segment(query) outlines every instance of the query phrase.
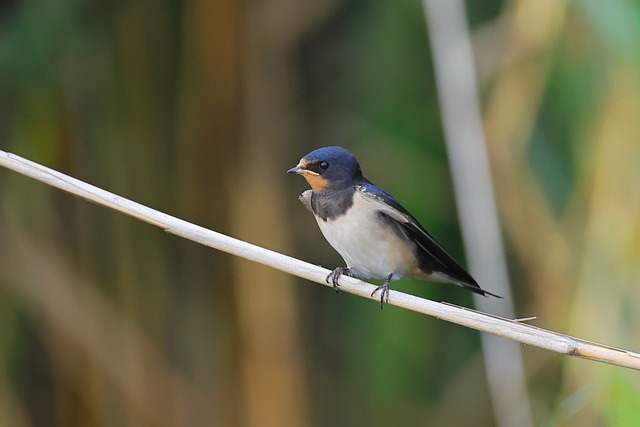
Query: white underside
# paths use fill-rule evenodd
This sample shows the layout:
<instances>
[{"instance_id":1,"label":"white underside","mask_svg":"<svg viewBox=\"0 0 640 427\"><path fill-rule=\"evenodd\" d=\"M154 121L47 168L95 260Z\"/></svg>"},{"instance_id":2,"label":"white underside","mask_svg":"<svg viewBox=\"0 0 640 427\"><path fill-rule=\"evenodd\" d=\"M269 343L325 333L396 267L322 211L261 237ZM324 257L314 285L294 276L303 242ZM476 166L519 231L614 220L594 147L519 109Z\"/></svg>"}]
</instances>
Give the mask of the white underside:
<instances>
[{"instance_id":1,"label":"white underside","mask_svg":"<svg viewBox=\"0 0 640 427\"><path fill-rule=\"evenodd\" d=\"M405 241L390 228L380 220L376 212L389 209L381 202L356 191L353 204L347 213L333 220L324 221L320 218L316 217L319 226L326 239L343 258L354 275L363 278L386 279L389 274L393 272L393 279L397 279L411 275L417 268L417 261L413 251L414 243Z\"/></svg>"}]
</instances>

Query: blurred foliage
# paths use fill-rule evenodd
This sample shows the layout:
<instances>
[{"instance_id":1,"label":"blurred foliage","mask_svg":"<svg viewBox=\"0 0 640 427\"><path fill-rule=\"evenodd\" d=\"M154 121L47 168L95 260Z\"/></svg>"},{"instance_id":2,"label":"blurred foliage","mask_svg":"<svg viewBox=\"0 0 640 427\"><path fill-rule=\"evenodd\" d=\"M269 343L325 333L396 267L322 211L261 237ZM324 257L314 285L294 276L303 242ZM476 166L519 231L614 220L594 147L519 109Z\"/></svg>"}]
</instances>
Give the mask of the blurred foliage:
<instances>
[{"instance_id":1,"label":"blurred foliage","mask_svg":"<svg viewBox=\"0 0 640 427\"><path fill-rule=\"evenodd\" d=\"M306 183L282 173L319 145L343 145L356 153L368 178L392 192L457 257L464 260L444 145L426 28L420 2L312 1L271 0L263 2L44 0L0 3L0 147L137 201L216 230L329 267L342 264L296 198ZM0 425L22 426L371 425L494 425L477 332L390 307L381 312L374 303L299 282L283 274L206 249L5 171L0 177ZM640 348L640 120L640 4L636 1L594 2L515 1L467 2L474 43L488 142L519 316L537 315L540 326L627 349ZM634 372L525 348L525 358L536 425L628 426L640 423L640 382ZM472 298L456 287L403 280L395 285L398 290L469 306Z\"/></svg>"}]
</instances>

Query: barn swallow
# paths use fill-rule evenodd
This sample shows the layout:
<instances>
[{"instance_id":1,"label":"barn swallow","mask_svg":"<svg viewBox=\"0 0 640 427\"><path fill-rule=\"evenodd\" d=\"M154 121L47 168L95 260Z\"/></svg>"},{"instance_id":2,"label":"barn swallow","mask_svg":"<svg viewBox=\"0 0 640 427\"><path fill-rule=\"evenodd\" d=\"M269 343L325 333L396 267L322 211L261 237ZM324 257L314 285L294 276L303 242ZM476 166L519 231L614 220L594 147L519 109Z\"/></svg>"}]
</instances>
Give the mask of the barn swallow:
<instances>
[{"instance_id":1,"label":"barn swallow","mask_svg":"<svg viewBox=\"0 0 640 427\"><path fill-rule=\"evenodd\" d=\"M384 283L373 291L371 297L380 291L381 309L388 300L390 280L409 278L452 283L484 296L500 297L482 289L474 279L421 225L393 196L373 184L364 177L356 157L349 151L341 147L333 146L320 148L304 156L297 165L286 172L302 175L312 188L300 194L299 199L308 210L312 212L324 237L345 261L347 267L338 267L327 276L326 280L337 292L339 276L344 275L373 279L385 279Z\"/></svg>"}]
</instances>

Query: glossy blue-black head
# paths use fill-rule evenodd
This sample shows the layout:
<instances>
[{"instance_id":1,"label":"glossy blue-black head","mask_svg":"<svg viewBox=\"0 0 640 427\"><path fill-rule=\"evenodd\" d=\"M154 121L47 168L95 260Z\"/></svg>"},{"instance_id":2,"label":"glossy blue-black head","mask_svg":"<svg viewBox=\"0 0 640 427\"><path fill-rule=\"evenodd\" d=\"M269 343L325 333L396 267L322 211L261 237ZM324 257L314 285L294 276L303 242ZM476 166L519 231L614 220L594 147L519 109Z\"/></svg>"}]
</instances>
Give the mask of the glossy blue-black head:
<instances>
[{"instance_id":1,"label":"glossy blue-black head","mask_svg":"<svg viewBox=\"0 0 640 427\"><path fill-rule=\"evenodd\" d=\"M354 155L349 151L341 147L334 146L320 148L311 152L302 158L297 166L287 171L287 173L294 173L302 175L308 182L314 191L322 192L329 191L338 191L353 185L363 179L362 173L358 162Z\"/></svg>"}]
</instances>

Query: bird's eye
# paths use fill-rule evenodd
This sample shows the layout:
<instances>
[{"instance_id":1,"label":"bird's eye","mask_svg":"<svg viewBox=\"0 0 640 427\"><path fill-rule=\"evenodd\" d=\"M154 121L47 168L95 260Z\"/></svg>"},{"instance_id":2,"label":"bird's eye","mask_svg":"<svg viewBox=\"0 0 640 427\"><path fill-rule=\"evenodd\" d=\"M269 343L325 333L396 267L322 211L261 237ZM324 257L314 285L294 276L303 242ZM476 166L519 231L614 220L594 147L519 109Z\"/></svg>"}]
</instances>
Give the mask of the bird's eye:
<instances>
[{"instance_id":1,"label":"bird's eye","mask_svg":"<svg viewBox=\"0 0 640 427\"><path fill-rule=\"evenodd\" d=\"M320 169L325 170L329 167L329 163L325 161L323 161L319 163L319 165Z\"/></svg>"}]
</instances>

